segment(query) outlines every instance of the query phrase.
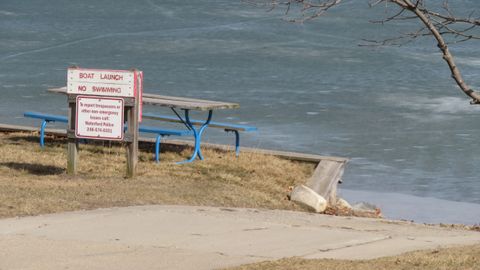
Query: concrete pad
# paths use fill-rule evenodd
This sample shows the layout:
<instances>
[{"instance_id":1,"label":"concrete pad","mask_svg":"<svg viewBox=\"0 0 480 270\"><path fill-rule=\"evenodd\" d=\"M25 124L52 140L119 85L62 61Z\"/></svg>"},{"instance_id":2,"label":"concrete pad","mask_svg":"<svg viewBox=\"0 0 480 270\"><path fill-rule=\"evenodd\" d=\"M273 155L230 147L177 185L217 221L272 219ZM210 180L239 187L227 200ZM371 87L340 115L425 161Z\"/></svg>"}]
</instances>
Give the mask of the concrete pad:
<instances>
[{"instance_id":1,"label":"concrete pad","mask_svg":"<svg viewBox=\"0 0 480 270\"><path fill-rule=\"evenodd\" d=\"M406 251L450 245L480 243L480 233L405 223L388 222L383 220L337 217L288 211L180 206L138 206L132 207L73 212L32 217L6 219L0 220L0 269L187 269L212 269L286 257L363 259L398 254Z\"/></svg>"}]
</instances>

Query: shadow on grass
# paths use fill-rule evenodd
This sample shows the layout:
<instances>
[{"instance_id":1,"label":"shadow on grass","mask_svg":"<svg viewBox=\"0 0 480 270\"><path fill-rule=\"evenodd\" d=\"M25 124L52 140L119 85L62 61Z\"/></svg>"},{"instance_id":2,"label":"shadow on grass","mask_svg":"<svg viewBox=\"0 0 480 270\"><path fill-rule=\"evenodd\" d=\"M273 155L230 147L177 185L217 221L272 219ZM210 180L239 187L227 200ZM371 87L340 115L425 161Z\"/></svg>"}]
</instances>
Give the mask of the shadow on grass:
<instances>
[{"instance_id":1,"label":"shadow on grass","mask_svg":"<svg viewBox=\"0 0 480 270\"><path fill-rule=\"evenodd\" d=\"M109 141L101 141L89 140L85 143L83 140L79 145L79 149L86 151L93 154L109 154L112 147L121 147L120 151L126 151L126 143L122 142ZM180 153L186 149L193 152L192 146L186 145L180 145L164 143L161 146L160 151L161 153L170 152ZM139 142L139 149L143 152L148 153L153 155L155 150L155 144L151 142ZM85 145L94 146L89 148L84 148Z\"/></svg>"},{"instance_id":2,"label":"shadow on grass","mask_svg":"<svg viewBox=\"0 0 480 270\"><path fill-rule=\"evenodd\" d=\"M12 136L7 139L11 142L19 143L26 142L35 143L39 144L40 140L40 139L39 135L30 135L28 136ZM57 136L48 135L46 136L45 137L45 144L52 145L58 145L65 144L67 140L63 137Z\"/></svg>"},{"instance_id":3,"label":"shadow on grass","mask_svg":"<svg viewBox=\"0 0 480 270\"><path fill-rule=\"evenodd\" d=\"M3 162L5 163L0 163L0 166L4 166L15 170L27 171L31 174L38 175L56 175L61 174L65 172L64 168L49 165L33 164L29 163L7 162Z\"/></svg>"},{"instance_id":4,"label":"shadow on grass","mask_svg":"<svg viewBox=\"0 0 480 270\"><path fill-rule=\"evenodd\" d=\"M31 135L27 136L12 136L8 138L9 141L14 142L39 142L39 136Z\"/></svg>"},{"instance_id":5,"label":"shadow on grass","mask_svg":"<svg viewBox=\"0 0 480 270\"><path fill-rule=\"evenodd\" d=\"M110 154L112 147L118 147L125 148L125 142L108 141L98 140L87 140L79 139L79 149L95 154ZM65 147L68 141L65 136L47 135L45 138L45 148L42 149L56 147ZM23 143L33 143L39 145L39 135L33 133L32 135L24 136L12 136L7 139L9 143L20 145ZM189 145L185 145L173 144L162 142L161 147L161 153L170 152L180 153L186 149L193 152L193 147ZM142 141L139 144L139 150L148 153L154 153L155 143ZM93 147L86 147L84 146L95 146Z\"/></svg>"}]
</instances>

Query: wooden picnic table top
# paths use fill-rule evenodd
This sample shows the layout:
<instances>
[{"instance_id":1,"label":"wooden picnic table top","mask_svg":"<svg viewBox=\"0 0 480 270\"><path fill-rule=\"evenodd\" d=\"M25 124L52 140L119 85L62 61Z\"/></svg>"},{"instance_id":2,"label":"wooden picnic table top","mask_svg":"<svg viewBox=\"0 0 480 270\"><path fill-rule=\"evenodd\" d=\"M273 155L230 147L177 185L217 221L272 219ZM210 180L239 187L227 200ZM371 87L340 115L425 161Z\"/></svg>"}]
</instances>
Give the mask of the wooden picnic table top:
<instances>
[{"instance_id":1,"label":"wooden picnic table top","mask_svg":"<svg viewBox=\"0 0 480 270\"><path fill-rule=\"evenodd\" d=\"M144 91L142 99L143 104L147 104L166 107L184 109L200 110L201 111L223 109L232 109L240 107L238 103L233 103L217 101L189 98L169 96L153 94L145 93ZM48 91L54 93L66 94L67 88L65 87L60 87L58 88L49 88Z\"/></svg>"}]
</instances>

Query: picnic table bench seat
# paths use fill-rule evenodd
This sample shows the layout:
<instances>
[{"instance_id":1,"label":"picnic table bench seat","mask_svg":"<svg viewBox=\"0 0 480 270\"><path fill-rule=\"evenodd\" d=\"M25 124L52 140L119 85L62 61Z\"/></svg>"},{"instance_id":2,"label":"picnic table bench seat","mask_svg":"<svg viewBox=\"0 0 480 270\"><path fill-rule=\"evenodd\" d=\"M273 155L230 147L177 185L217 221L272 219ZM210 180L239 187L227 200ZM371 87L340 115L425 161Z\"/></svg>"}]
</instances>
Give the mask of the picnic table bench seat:
<instances>
[{"instance_id":1,"label":"picnic table bench seat","mask_svg":"<svg viewBox=\"0 0 480 270\"><path fill-rule=\"evenodd\" d=\"M162 128L145 126L141 125L139 128L139 132L150 133L157 134L155 145L155 159L158 163L159 159L161 137L166 136L181 136L192 135L194 132L187 130L182 130L164 129ZM68 123L68 119L66 116L49 114L37 112L30 112L24 112L24 117L34 118L42 120L40 131L40 143L41 147L44 147L45 130L47 123L52 122L57 122Z\"/></svg>"},{"instance_id":2,"label":"picnic table bench seat","mask_svg":"<svg viewBox=\"0 0 480 270\"><path fill-rule=\"evenodd\" d=\"M42 121L40 129L40 143L41 147L44 147L44 138L45 130L47 123L52 122L57 122L68 123L68 119L66 116L49 114L34 112L29 111L24 113L24 117L34 118L37 119L41 119Z\"/></svg>"},{"instance_id":3,"label":"picnic table bench seat","mask_svg":"<svg viewBox=\"0 0 480 270\"><path fill-rule=\"evenodd\" d=\"M156 134L155 147L155 159L157 163L159 162L161 138L165 136L182 136L193 135L193 131L187 130L180 130L166 129L155 127L146 126L140 125L139 128L139 132Z\"/></svg>"},{"instance_id":4,"label":"picnic table bench seat","mask_svg":"<svg viewBox=\"0 0 480 270\"><path fill-rule=\"evenodd\" d=\"M155 159L158 163L159 159L161 138L165 136L186 136L195 134L192 130L165 129L163 128L140 125L139 128L139 132L156 134L155 149ZM44 147L45 130L47 123L56 122L68 123L68 119L66 116L49 114L29 111L24 113L24 117L34 118L42 120L40 131L40 143L41 147ZM240 147L240 140L239 131L247 132L256 131L256 127L247 125L226 123L211 121L208 126L211 127L224 129L227 132L235 132L235 151L237 156L239 155ZM182 123L185 122L177 117L148 113L144 113L142 117L146 118L164 121ZM201 125L205 122L191 119L190 122L194 125Z\"/></svg>"},{"instance_id":5,"label":"picnic table bench seat","mask_svg":"<svg viewBox=\"0 0 480 270\"><path fill-rule=\"evenodd\" d=\"M208 127L224 129L224 131L229 132L233 132L235 135L235 150L237 157L240 152L240 131L244 132L248 132L257 131L257 127L246 125L240 124L236 124L221 122L211 121L208 125ZM182 123L186 124L184 120L177 117L172 116L155 114L151 113L143 113L143 117L147 119L151 119L170 122ZM204 121L190 119L190 122L194 125L200 125L204 124Z\"/></svg>"}]
</instances>

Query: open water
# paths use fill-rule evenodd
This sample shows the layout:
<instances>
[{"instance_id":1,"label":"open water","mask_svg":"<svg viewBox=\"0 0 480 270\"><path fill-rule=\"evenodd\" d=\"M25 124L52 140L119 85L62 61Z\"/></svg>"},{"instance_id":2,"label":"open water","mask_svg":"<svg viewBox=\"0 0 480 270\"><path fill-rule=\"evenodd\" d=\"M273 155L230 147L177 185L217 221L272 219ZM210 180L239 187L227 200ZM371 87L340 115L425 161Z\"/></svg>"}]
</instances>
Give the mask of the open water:
<instances>
[{"instance_id":1,"label":"open water","mask_svg":"<svg viewBox=\"0 0 480 270\"><path fill-rule=\"evenodd\" d=\"M96 68L129 69L134 67L144 71L146 92L236 102L242 104L240 109L216 113L213 119L256 125L260 132L242 135L242 144L251 147L279 149L351 158L342 185L343 193L349 200L367 200L383 207L387 217L411 219L421 222L451 222L480 223L480 106L470 106L467 99L456 87L432 40L428 38L400 47L359 47L362 38L383 38L415 26L414 21L400 25L372 25L367 20L385 17L384 8L369 9L365 0L352 1L317 20L303 24L285 22L282 10L269 11L234 0L184 1L161 0L95 0L74 1L46 0L1 0L0 8L0 122L30 125L39 123L22 117L23 111L30 110L59 114L66 114L66 102L64 97L46 93L48 87L65 85L67 67L73 65ZM468 42L451 47L465 78L474 88L479 89L480 49L477 42ZM455 2L458 13L480 8L480 1L459 0ZM209 130L205 140L230 144L232 139L219 131ZM157 110L147 106L146 111Z\"/></svg>"}]
</instances>

